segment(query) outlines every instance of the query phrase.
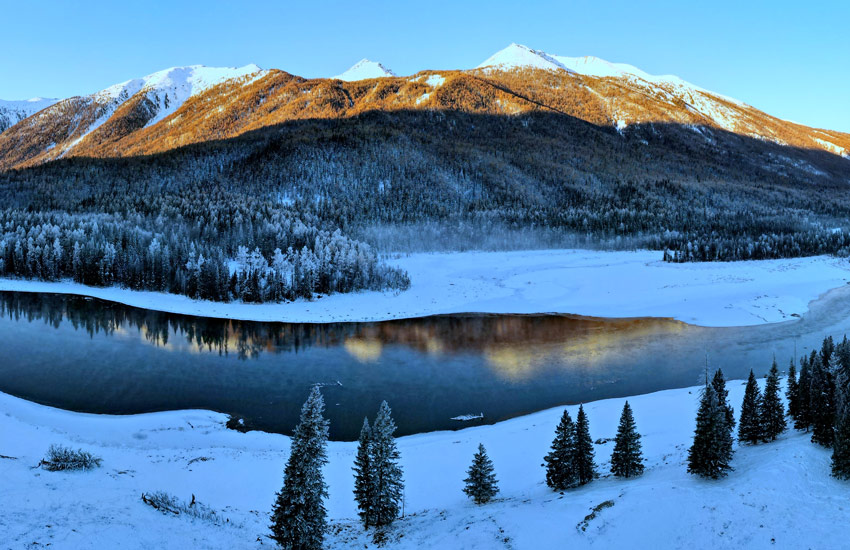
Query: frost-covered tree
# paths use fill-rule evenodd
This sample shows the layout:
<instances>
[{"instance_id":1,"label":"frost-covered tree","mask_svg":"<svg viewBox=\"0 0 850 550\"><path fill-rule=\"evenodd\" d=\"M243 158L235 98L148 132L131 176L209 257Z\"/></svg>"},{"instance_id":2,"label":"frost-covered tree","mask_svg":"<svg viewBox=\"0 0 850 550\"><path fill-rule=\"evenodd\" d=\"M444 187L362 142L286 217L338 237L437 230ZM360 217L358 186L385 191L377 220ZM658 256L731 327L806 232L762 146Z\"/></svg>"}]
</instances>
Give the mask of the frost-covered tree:
<instances>
[{"instance_id":1,"label":"frost-covered tree","mask_svg":"<svg viewBox=\"0 0 850 550\"><path fill-rule=\"evenodd\" d=\"M762 436L765 441L773 441L786 429L785 410L780 395L779 371L775 359L774 359L766 381L764 394L761 411L761 418Z\"/></svg>"},{"instance_id":2,"label":"frost-covered tree","mask_svg":"<svg viewBox=\"0 0 850 550\"><path fill-rule=\"evenodd\" d=\"M706 385L702 391L696 419L696 425L693 443L688 452L688 472L700 476L715 479L725 476L731 468L732 448L732 438L729 432L725 411L718 401L717 394L713 386L706 381Z\"/></svg>"},{"instance_id":3,"label":"frost-covered tree","mask_svg":"<svg viewBox=\"0 0 850 550\"><path fill-rule=\"evenodd\" d=\"M643 474L644 468L640 435L637 431L631 407L626 400L622 411L617 433L615 437L615 443L611 459L611 471L614 476L627 478L635 477Z\"/></svg>"},{"instance_id":4,"label":"frost-covered tree","mask_svg":"<svg viewBox=\"0 0 850 550\"><path fill-rule=\"evenodd\" d=\"M763 399L758 386L756 379L751 369L748 379L741 408L741 415L738 427L738 440L743 443L756 444L760 442L763 438L763 428L762 419Z\"/></svg>"},{"instance_id":5,"label":"frost-covered tree","mask_svg":"<svg viewBox=\"0 0 850 550\"><path fill-rule=\"evenodd\" d=\"M812 369L810 407L812 430L812 441L826 447L832 447L836 414L835 403L835 384L833 372L835 366L832 360L833 356L830 349L830 354L822 354L820 358L827 358L825 363L817 359Z\"/></svg>"},{"instance_id":6,"label":"frost-covered tree","mask_svg":"<svg viewBox=\"0 0 850 550\"><path fill-rule=\"evenodd\" d=\"M355 481L354 493L358 508L359 517L367 529L374 524L373 519L374 513L372 509L375 499L375 493L374 474L371 459L371 451L372 432L368 420L365 418L360 434L354 463Z\"/></svg>"},{"instance_id":7,"label":"frost-covered tree","mask_svg":"<svg viewBox=\"0 0 850 550\"><path fill-rule=\"evenodd\" d=\"M792 419L796 422L799 414L799 390L796 369L793 359L789 366L788 375L786 383L786 398L788 405L788 412Z\"/></svg>"},{"instance_id":8,"label":"frost-covered tree","mask_svg":"<svg viewBox=\"0 0 850 550\"><path fill-rule=\"evenodd\" d=\"M577 481L574 463L575 447L575 426L566 408L556 429L555 437L552 443L550 452L544 458L546 469L546 484L555 491L561 491L575 486Z\"/></svg>"},{"instance_id":9,"label":"frost-covered tree","mask_svg":"<svg viewBox=\"0 0 850 550\"><path fill-rule=\"evenodd\" d=\"M495 475L493 463L489 458L483 444L479 444L478 450L474 455L472 464L468 470L463 492L477 504L484 504L490 501L498 492L498 482Z\"/></svg>"},{"instance_id":10,"label":"frost-covered tree","mask_svg":"<svg viewBox=\"0 0 850 550\"><path fill-rule=\"evenodd\" d=\"M301 411L300 420L292 437L291 450L284 472L284 484L276 499L271 516L272 539L286 550L321 550L327 525L324 500L327 496L327 486L324 481L322 469L327 462L326 450L329 422L323 417L324 402L318 387L314 386Z\"/></svg>"},{"instance_id":11,"label":"frost-covered tree","mask_svg":"<svg viewBox=\"0 0 850 550\"><path fill-rule=\"evenodd\" d=\"M797 385L797 415L794 426L796 429L809 431L808 430L811 425L811 367L810 369L811 360L803 355L800 362L800 372Z\"/></svg>"},{"instance_id":12,"label":"frost-covered tree","mask_svg":"<svg viewBox=\"0 0 850 550\"><path fill-rule=\"evenodd\" d=\"M589 421L582 405L580 405L576 421L575 453L573 461L578 484L583 485L592 481L597 475L595 468L593 442L590 435L589 428Z\"/></svg>"},{"instance_id":13,"label":"frost-covered tree","mask_svg":"<svg viewBox=\"0 0 850 550\"><path fill-rule=\"evenodd\" d=\"M399 515L401 502L403 497L403 483L402 470L399 464L400 455L393 435L396 429L388 404L385 400L380 407L371 431L370 459L373 474L374 500L371 508L374 527L382 527L391 524Z\"/></svg>"},{"instance_id":14,"label":"frost-covered tree","mask_svg":"<svg viewBox=\"0 0 850 550\"><path fill-rule=\"evenodd\" d=\"M735 421L734 410L728 400L728 391L726 387L726 382L722 370L718 368L715 373L712 382L714 388L718 398L719 403L724 412L730 434L733 432L735 425Z\"/></svg>"}]
</instances>

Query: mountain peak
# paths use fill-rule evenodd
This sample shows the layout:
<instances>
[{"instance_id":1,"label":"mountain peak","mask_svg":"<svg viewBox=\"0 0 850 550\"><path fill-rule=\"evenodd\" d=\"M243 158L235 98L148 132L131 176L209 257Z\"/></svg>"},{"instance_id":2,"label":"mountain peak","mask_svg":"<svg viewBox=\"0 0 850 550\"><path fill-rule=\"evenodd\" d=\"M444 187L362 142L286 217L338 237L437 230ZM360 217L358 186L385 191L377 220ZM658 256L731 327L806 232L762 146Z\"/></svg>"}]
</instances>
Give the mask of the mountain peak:
<instances>
[{"instance_id":1,"label":"mountain peak","mask_svg":"<svg viewBox=\"0 0 850 550\"><path fill-rule=\"evenodd\" d=\"M396 76L395 73L380 63L364 58L343 73L331 78L347 81L354 81L375 78L389 77Z\"/></svg>"},{"instance_id":2,"label":"mountain peak","mask_svg":"<svg viewBox=\"0 0 850 550\"><path fill-rule=\"evenodd\" d=\"M523 67L527 67L551 70L560 70L572 71L554 57L542 51L535 50L523 45L512 42L509 46L496 53L475 68L495 67L505 69Z\"/></svg>"}]
</instances>

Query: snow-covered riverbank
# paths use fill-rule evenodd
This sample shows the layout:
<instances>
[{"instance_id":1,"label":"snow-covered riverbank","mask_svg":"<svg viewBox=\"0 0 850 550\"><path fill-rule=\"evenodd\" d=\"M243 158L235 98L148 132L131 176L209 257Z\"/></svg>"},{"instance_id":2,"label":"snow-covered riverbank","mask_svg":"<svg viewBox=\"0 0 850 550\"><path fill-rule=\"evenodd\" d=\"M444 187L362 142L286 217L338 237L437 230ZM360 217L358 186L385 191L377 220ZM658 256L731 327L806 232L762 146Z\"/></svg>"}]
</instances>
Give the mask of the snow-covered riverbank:
<instances>
[{"instance_id":1,"label":"snow-covered riverbank","mask_svg":"<svg viewBox=\"0 0 850 550\"><path fill-rule=\"evenodd\" d=\"M93 288L69 282L54 283L0 279L0 290L81 294L145 308L191 315L263 321L316 322L380 320L462 312L508 313L566 313L604 317L670 317L702 326L742 326L784 321L806 312L809 303L831 289L844 285L850 280L850 261L844 258L818 257L762 261L673 264L662 262L657 251L609 252L574 250L545 250L512 252L476 252L412 255L389 261L409 272L412 283L410 290L399 293L362 292L284 304L225 304L199 301L176 295L111 288Z\"/></svg>"},{"instance_id":2,"label":"snow-covered riverbank","mask_svg":"<svg viewBox=\"0 0 850 550\"><path fill-rule=\"evenodd\" d=\"M543 550L551 548L843 548L850 534L845 512L850 506L850 485L829 477L829 452L810 443L807 435L789 431L774 444L737 448L730 477L720 481L705 481L686 474L685 459L692 434L698 387L629 397L643 441L648 472L633 481L606 477L613 442L594 445L602 478L585 487L559 495L545 488L542 462L562 409L549 410L489 426L403 437L399 441L405 476L405 518L396 524L388 548L423 550L453 548L502 548ZM286 436L254 432L243 434L224 429L224 415L202 411L182 411L122 417L89 415L55 410L0 393L0 456L0 473L3 485L3 511L0 515L1 548L109 548L268 548L268 515L290 446ZM326 477L330 487L328 507L332 525L328 548L372 547L355 520L351 469L356 444L331 442ZM465 471L479 441L486 445L502 487L496 502L480 507L471 504L460 491ZM222 527L200 520L161 514L140 501L141 492L165 490L189 501L193 495L231 520ZM80 447L104 457L102 468L85 473L55 473L32 468L53 442ZM586 404L593 439L614 437L623 398ZM729 382L730 400L738 411L742 397L743 382ZM588 522L585 532L577 528L594 507L608 500L614 503Z\"/></svg>"}]
</instances>

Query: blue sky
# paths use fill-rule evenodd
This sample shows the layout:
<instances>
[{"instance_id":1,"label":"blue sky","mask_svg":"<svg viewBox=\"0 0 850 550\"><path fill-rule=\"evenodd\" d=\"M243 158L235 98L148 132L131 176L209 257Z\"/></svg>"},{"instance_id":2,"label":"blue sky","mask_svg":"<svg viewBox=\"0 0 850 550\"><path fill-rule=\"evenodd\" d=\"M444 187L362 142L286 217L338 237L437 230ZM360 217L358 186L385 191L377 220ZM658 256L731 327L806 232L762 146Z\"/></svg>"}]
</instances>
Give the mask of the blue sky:
<instances>
[{"instance_id":1,"label":"blue sky","mask_svg":"<svg viewBox=\"0 0 850 550\"><path fill-rule=\"evenodd\" d=\"M698 85L737 98L777 116L810 125L850 132L850 1L716 1L710 2L560 1L408 2L404 1L286 2L207 0L203 2L160 1L136 2L33 1L28 2L0 0L0 52L0 99L21 99L35 96L62 97L90 93L109 85L175 65L239 66L252 63L309 77L339 74L364 56L382 62L400 75L423 69L471 68L512 42L566 56L595 55L611 61L630 63L652 74L675 74Z\"/></svg>"}]
</instances>

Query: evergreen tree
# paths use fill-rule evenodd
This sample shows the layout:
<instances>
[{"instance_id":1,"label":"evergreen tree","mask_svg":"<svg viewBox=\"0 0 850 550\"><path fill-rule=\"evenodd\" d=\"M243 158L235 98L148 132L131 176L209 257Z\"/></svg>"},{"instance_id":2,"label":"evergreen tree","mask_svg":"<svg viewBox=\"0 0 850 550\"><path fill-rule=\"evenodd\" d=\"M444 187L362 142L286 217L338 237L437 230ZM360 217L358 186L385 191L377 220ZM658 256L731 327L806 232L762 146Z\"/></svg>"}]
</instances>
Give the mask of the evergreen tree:
<instances>
[{"instance_id":1,"label":"evergreen tree","mask_svg":"<svg viewBox=\"0 0 850 550\"><path fill-rule=\"evenodd\" d=\"M375 527L382 527L391 524L399 515L401 502L403 494L403 481L401 468L398 463L400 456L393 434L396 429L388 404L385 400L380 407L371 431L370 460L373 474L374 492L374 500L372 505L373 523Z\"/></svg>"},{"instance_id":2,"label":"evergreen tree","mask_svg":"<svg viewBox=\"0 0 850 550\"><path fill-rule=\"evenodd\" d=\"M465 485L463 492L469 497L473 499L476 504L484 504L490 501L498 492L498 486L492 462L487 455L483 444L479 444L478 450L468 471L468 476L464 481Z\"/></svg>"},{"instance_id":3,"label":"evergreen tree","mask_svg":"<svg viewBox=\"0 0 850 550\"><path fill-rule=\"evenodd\" d=\"M357 451L354 462L355 482L354 493L358 508L358 514L366 529L373 525L373 515L372 506L375 499L375 491L371 458L371 439L372 435L368 420L365 417L359 438Z\"/></svg>"},{"instance_id":4,"label":"evergreen tree","mask_svg":"<svg viewBox=\"0 0 850 550\"><path fill-rule=\"evenodd\" d=\"M546 484L555 491L561 491L575 486L577 482L574 464L575 446L575 426L566 408L556 429L556 434L549 452L544 459L546 466Z\"/></svg>"},{"instance_id":5,"label":"evergreen tree","mask_svg":"<svg viewBox=\"0 0 850 550\"><path fill-rule=\"evenodd\" d=\"M811 378L811 403L812 441L826 447L832 447L836 415L835 404L835 385L832 371L832 367L828 362L825 366L821 361L815 361ZM829 357L831 362L832 356L831 349L829 354L822 354L821 357Z\"/></svg>"},{"instance_id":6,"label":"evergreen tree","mask_svg":"<svg viewBox=\"0 0 850 550\"><path fill-rule=\"evenodd\" d=\"M700 476L715 479L725 476L731 468L730 462L732 457L732 438L729 432L725 409L720 406L715 389L707 381L702 393L696 420L696 425L693 443L688 454L688 472Z\"/></svg>"},{"instance_id":7,"label":"evergreen tree","mask_svg":"<svg viewBox=\"0 0 850 550\"><path fill-rule=\"evenodd\" d=\"M731 434L735 426L735 421L734 410L731 406L728 400L728 393L724 376L721 369L717 369L713 378L712 383L718 398L719 403L724 412L725 417L728 425L728 429Z\"/></svg>"},{"instance_id":8,"label":"evergreen tree","mask_svg":"<svg viewBox=\"0 0 850 550\"><path fill-rule=\"evenodd\" d=\"M748 379L741 408L741 416L738 429L738 438L740 442L745 443L755 444L761 441L763 437L762 415L763 401L756 379L751 369Z\"/></svg>"},{"instance_id":9,"label":"evergreen tree","mask_svg":"<svg viewBox=\"0 0 850 550\"><path fill-rule=\"evenodd\" d=\"M792 360L789 366L786 391L786 397L788 404L788 412L792 419L796 422L799 415L799 391L796 373L796 369L793 360Z\"/></svg>"},{"instance_id":10,"label":"evergreen tree","mask_svg":"<svg viewBox=\"0 0 850 550\"><path fill-rule=\"evenodd\" d=\"M779 372L775 359L774 359L766 381L763 403L761 410L761 420L762 436L765 441L774 441L786 428L785 412L783 404L780 397L780 391Z\"/></svg>"},{"instance_id":11,"label":"evergreen tree","mask_svg":"<svg viewBox=\"0 0 850 550\"><path fill-rule=\"evenodd\" d=\"M301 411L300 421L292 437L291 450L285 469L283 487L277 496L271 517L272 538L283 548L289 550L316 550L321 549L326 528L326 511L323 501L327 496L327 487L323 480L322 468L327 462L326 448L328 436L328 421L323 418L324 402L318 387L314 386Z\"/></svg>"},{"instance_id":12,"label":"evergreen tree","mask_svg":"<svg viewBox=\"0 0 850 550\"><path fill-rule=\"evenodd\" d=\"M850 406L844 404L839 410L836 420L833 444L833 451L831 461L832 475L840 479L850 479Z\"/></svg>"},{"instance_id":13,"label":"evergreen tree","mask_svg":"<svg viewBox=\"0 0 850 550\"><path fill-rule=\"evenodd\" d=\"M641 447L640 435L637 431L631 408L627 400L624 405L619 424L611 460L611 471L614 476L629 478L641 475L644 470Z\"/></svg>"},{"instance_id":14,"label":"evergreen tree","mask_svg":"<svg viewBox=\"0 0 850 550\"><path fill-rule=\"evenodd\" d=\"M800 373L797 385L797 416L794 427L798 429L807 431L811 425L811 371L810 366L811 362L809 358L802 356L800 363Z\"/></svg>"},{"instance_id":15,"label":"evergreen tree","mask_svg":"<svg viewBox=\"0 0 850 550\"><path fill-rule=\"evenodd\" d=\"M580 405L576 421L575 452L573 462L577 481L579 485L587 484L597 476L595 469L593 444L589 430L589 422L582 405Z\"/></svg>"}]
</instances>

